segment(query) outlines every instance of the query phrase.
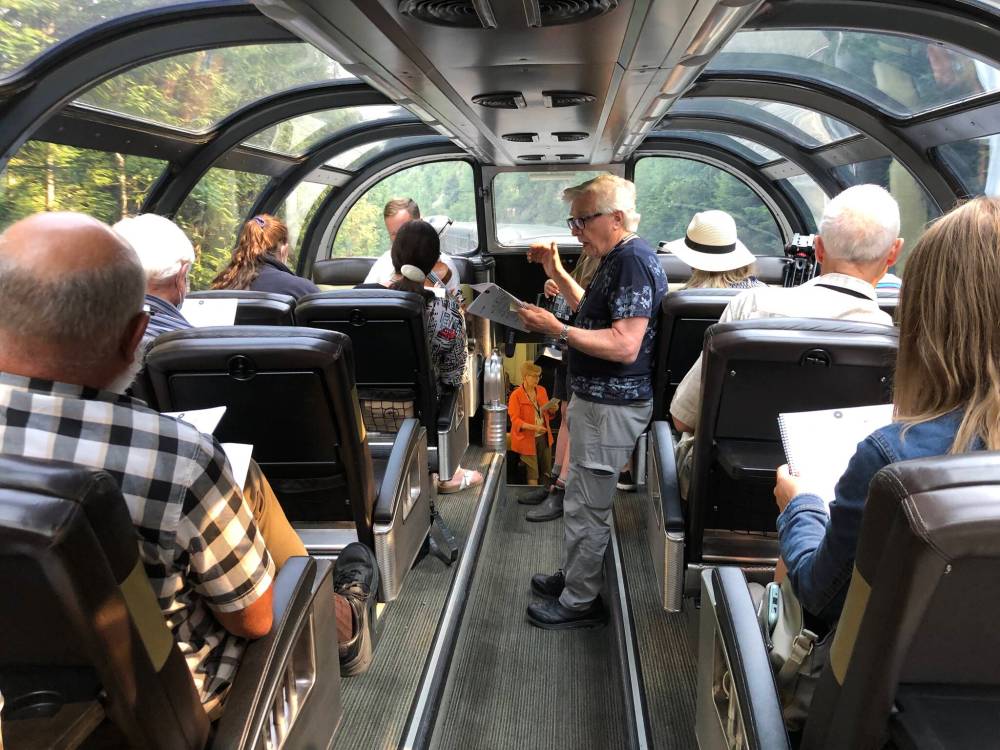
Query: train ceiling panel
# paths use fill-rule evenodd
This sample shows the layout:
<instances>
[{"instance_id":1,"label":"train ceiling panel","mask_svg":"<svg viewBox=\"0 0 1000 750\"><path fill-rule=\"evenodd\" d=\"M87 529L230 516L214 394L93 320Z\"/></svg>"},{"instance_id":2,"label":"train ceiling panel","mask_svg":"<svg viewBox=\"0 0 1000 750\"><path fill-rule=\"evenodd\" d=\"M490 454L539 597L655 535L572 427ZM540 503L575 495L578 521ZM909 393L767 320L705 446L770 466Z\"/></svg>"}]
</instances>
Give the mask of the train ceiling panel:
<instances>
[{"instance_id":1,"label":"train ceiling panel","mask_svg":"<svg viewBox=\"0 0 1000 750\"><path fill-rule=\"evenodd\" d=\"M625 159L681 93L689 87L715 51L755 12L762 0L408 0L254 0L261 11L324 52L487 164L514 165L529 161L606 163ZM575 133L572 149L556 133ZM534 133L534 140L510 139L504 135Z\"/></svg>"}]
</instances>

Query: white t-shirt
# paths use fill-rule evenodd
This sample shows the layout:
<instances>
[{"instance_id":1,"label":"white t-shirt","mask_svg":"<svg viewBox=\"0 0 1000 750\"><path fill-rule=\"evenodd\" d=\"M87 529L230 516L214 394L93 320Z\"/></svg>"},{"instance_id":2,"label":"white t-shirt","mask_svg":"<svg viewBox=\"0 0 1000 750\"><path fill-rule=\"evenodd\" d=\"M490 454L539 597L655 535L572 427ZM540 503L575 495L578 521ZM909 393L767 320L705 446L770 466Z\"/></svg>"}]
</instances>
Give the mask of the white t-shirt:
<instances>
[{"instance_id":1,"label":"white t-shirt","mask_svg":"<svg viewBox=\"0 0 1000 750\"><path fill-rule=\"evenodd\" d=\"M363 283L376 283L383 284L388 282L395 273L390 252L386 251L374 263ZM459 290L460 282L458 270L450 256L442 252L439 257L441 261L445 263L451 271L451 275L445 287L448 292Z\"/></svg>"},{"instance_id":2,"label":"white t-shirt","mask_svg":"<svg viewBox=\"0 0 1000 750\"><path fill-rule=\"evenodd\" d=\"M780 317L799 317L837 319L893 325L891 316L879 308L874 287L865 281L846 274L828 273L814 278L795 288L761 287L749 290L733 299L722 313L719 322ZM697 428L700 412L700 395L702 376L702 360L700 356L678 386L670 406L670 415L693 429ZM824 286L839 287L849 291L845 293Z\"/></svg>"}]
</instances>

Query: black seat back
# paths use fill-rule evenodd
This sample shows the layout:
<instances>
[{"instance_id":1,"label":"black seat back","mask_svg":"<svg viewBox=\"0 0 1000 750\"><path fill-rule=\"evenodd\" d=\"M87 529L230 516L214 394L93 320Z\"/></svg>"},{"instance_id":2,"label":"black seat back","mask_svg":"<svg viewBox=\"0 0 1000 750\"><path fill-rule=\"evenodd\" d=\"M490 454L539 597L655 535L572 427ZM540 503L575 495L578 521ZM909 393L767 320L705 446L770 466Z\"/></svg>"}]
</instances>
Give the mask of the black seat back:
<instances>
[{"instance_id":1,"label":"black seat back","mask_svg":"<svg viewBox=\"0 0 1000 750\"><path fill-rule=\"evenodd\" d=\"M295 298L286 294L246 290L205 290L188 293L188 299L237 299L236 325L294 325Z\"/></svg>"},{"instance_id":2,"label":"black seat back","mask_svg":"<svg viewBox=\"0 0 1000 750\"><path fill-rule=\"evenodd\" d=\"M158 338L147 356L147 371L161 411L183 411L224 405L228 408L214 434L222 442L253 443L253 455L272 485L290 521L317 524L354 521L361 541L373 545L372 523L376 486L354 386L354 359L349 338L336 332L304 328L222 327L173 332Z\"/></svg>"},{"instance_id":3,"label":"black seat back","mask_svg":"<svg viewBox=\"0 0 1000 750\"><path fill-rule=\"evenodd\" d=\"M664 296L661 303L659 336L657 340L654 370L654 420L669 419L669 406L678 385L701 353L705 333L709 327L717 323L722 312L731 300L744 290L720 289L691 289L670 292Z\"/></svg>"},{"instance_id":4,"label":"black seat back","mask_svg":"<svg viewBox=\"0 0 1000 750\"><path fill-rule=\"evenodd\" d=\"M117 484L109 474L62 463L0 455L0 580L4 580L0 614L0 691L4 695L3 732L9 748L54 746L56 734L48 735L57 711L99 702L129 746L167 750L186 750L204 747L210 726L188 669L164 620L138 554L138 537Z\"/></svg>"},{"instance_id":5,"label":"black seat back","mask_svg":"<svg viewBox=\"0 0 1000 750\"><path fill-rule=\"evenodd\" d=\"M743 533L773 532L776 513L772 494L775 468L785 461L777 423L778 413L888 403L891 399L891 374L898 342L896 329L878 324L816 319L773 318L716 324L706 334L703 354L702 401L694 447L693 470L688 493L690 560L701 561L706 529Z\"/></svg>"},{"instance_id":6,"label":"black seat back","mask_svg":"<svg viewBox=\"0 0 1000 750\"><path fill-rule=\"evenodd\" d=\"M351 287L363 283L375 262L377 258L369 257L341 257L315 261L313 266L312 275L314 283L323 285Z\"/></svg>"},{"instance_id":7,"label":"black seat back","mask_svg":"<svg viewBox=\"0 0 1000 750\"><path fill-rule=\"evenodd\" d=\"M755 275L761 281L770 285L782 285L783 270L789 259L782 256L757 256L755 263ZM658 254L658 258L670 284L681 284L686 282L691 278L692 268L679 258L671 253L666 253L661 250Z\"/></svg>"}]
</instances>

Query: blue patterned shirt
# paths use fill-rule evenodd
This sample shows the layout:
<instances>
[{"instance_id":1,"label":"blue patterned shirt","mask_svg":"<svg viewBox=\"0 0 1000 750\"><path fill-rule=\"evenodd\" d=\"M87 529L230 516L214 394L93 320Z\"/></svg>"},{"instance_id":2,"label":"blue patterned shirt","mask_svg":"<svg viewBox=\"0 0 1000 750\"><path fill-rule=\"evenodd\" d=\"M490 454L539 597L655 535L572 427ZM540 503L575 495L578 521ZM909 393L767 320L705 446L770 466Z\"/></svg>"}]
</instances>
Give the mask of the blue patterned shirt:
<instances>
[{"instance_id":1,"label":"blue patterned shirt","mask_svg":"<svg viewBox=\"0 0 1000 750\"><path fill-rule=\"evenodd\" d=\"M652 399L652 374L659 306L667 288L667 279L653 249L640 237L632 236L604 257L589 285L576 313L574 326L591 330L610 328L615 320L642 317L650 319L636 359L631 365L601 359L571 348L569 360L570 386L574 394L588 400L616 404Z\"/></svg>"}]
</instances>

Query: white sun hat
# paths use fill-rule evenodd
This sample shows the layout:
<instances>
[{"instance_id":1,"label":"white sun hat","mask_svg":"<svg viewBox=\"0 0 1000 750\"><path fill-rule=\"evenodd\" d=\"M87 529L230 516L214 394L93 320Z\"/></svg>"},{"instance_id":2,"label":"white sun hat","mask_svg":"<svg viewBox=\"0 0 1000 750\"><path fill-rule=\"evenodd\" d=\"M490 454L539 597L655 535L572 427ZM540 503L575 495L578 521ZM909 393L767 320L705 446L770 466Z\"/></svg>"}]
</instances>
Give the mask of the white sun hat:
<instances>
[{"instance_id":1,"label":"white sun hat","mask_svg":"<svg viewBox=\"0 0 1000 750\"><path fill-rule=\"evenodd\" d=\"M710 210L695 214L688 226L686 236L666 244L665 249L675 255L694 269L712 272L723 272L747 266L755 261L755 257L738 238L735 222L729 214L720 210Z\"/></svg>"}]
</instances>

